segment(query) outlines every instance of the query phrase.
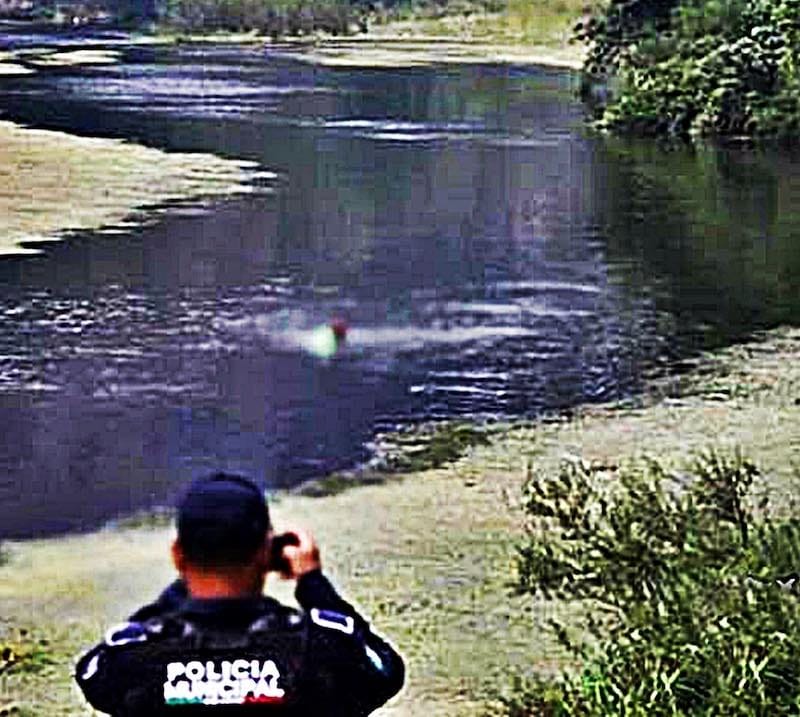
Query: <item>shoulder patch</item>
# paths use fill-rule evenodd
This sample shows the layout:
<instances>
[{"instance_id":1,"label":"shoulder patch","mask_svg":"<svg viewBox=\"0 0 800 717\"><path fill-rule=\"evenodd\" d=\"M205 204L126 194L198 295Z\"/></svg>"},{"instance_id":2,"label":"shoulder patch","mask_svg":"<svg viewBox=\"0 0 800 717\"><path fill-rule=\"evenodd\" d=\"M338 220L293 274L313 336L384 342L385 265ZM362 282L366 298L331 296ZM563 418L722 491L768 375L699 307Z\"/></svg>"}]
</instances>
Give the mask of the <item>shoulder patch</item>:
<instances>
[{"instance_id":1,"label":"shoulder patch","mask_svg":"<svg viewBox=\"0 0 800 717\"><path fill-rule=\"evenodd\" d=\"M110 628L106 633L105 638L105 644L111 647L115 647L133 643L143 642L148 639L146 628L141 623L133 622L128 622L119 624Z\"/></svg>"},{"instance_id":2,"label":"shoulder patch","mask_svg":"<svg viewBox=\"0 0 800 717\"><path fill-rule=\"evenodd\" d=\"M314 608L310 610L311 620L316 624L324 628L339 631L345 634L354 634L355 622L353 617L336 612Z\"/></svg>"}]
</instances>

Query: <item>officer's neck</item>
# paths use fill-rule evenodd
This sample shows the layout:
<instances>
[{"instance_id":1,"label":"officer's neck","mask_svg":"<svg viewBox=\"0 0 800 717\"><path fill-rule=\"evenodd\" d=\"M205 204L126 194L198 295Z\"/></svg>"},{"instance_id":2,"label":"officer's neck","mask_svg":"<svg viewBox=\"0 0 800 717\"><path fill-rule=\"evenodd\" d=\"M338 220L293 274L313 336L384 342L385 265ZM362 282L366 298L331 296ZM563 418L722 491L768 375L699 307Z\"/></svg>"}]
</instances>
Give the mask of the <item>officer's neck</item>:
<instances>
[{"instance_id":1,"label":"officer's neck","mask_svg":"<svg viewBox=\"0 0 800 717\"><path fill-rule=\"evenodd\" d=\"M215 570L193 567L185 570L183 576L190 597L194 599L249 598L257 598L263 594L264 584L264 575L250 569L242 568Z\"/></svg>"}]
</instances>

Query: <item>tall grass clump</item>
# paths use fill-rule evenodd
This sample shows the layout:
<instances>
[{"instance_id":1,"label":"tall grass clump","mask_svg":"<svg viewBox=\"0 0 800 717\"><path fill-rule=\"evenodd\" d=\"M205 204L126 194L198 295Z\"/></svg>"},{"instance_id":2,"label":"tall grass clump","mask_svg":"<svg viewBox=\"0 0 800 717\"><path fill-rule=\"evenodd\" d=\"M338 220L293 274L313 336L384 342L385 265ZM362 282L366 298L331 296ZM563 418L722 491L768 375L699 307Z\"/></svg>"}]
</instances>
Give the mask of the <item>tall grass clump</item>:
<instances>
[{"instance_id":1,"label":"tall grass clump","mask_svg":"<svg viewBox=\"0 0 800 717\"><path fill-rule=\"evenodd\" d=\"M560 47L570 39L572 26L587 6L587 0L423 0L393 1L374 4L375 10L370 19L376 24L389 21L412 21L415 30L421 34L463 37L486 42L503 44L542 45L555 44ZM589 4L594 4L597 0L588 0Z\"/></svg>"},{"instance_id":2,"label":"tall grass clump","mask_svg":"<svg viewBox=\"0 0 800 717\"><path fill-rule=\"evenodd\" d=\"M585 67L585 87L611 86L611 93L602 92L595 106L598 126L604 129L652 136L795 139L800 129L800 0L611 0L603 8L577 26L577 37L588 45L589 52Z\"/></svg>"},{"instance_id":3,"label":"tall grass clump","mask_svg":"<svg viewBox=\"0 0 800 717\"><path fill-rule=\"evenodd\" d=\"M506 715L658 716L675 715L797 715L800 711L800 597L796 594L795 571L800 563L800 520L774 516L765 498L757 506L749 493L758 470L746 457L709 452L698 458L687 475L672 475L655 462L611 475L579 460L563 464L557 476L531 475L525 486L525 511L530 521L527 540L519 551L518 591L573 603L584 617L571 624L551 619L548 624L568 653L567 667L561 676L518 682L516 691L502 699Z\"/></svg>"}]
</instances>

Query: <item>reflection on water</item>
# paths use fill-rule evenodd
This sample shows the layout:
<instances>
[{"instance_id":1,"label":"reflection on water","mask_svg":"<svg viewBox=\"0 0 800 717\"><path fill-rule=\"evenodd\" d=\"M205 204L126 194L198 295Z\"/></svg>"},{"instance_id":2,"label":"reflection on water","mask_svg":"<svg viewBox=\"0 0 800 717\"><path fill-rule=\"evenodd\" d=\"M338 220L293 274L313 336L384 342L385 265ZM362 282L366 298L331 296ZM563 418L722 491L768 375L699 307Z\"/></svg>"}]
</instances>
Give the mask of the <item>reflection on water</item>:
<instances>
[{"instance_id":1,"label":"reflection on water","mask_svg":"<svg viewBox=\"0 0 800 717\"><path fill-rule=\"evenodd\" d=\"M730 187L724 169L691 155L601 143L576 131L582 109L571 99L568 75L512 68L478 67L359 71L316 68L252 49L218 48L127 48L119 66L50 72L0 83L0 104L11 119L92 135L125 137L168 149L209 151L259 162L279 177L271 192L171 212L146 226L110 235L76 235L36 257L13 258L0 263L0 465L0 521L7 536L93 525L116 513L168 499L185 478L218 467L247 472L270 486L284 486L364 459L364 445L375 430L418 419L527 415L634 392L645 373L692 342L699 323L712 321L717 342L766 320L791 318L782 307L797 274L791 261L776 284L793 225L792 164L746 177L738 189ZM313 330L334 316L344 317L352 328L342 349L327 360L308 351ZM743 203L755 191L772 200Z\"/></svg>"},{"instance_id":2,"label":"reflection on water","mask_svg":"<svg viewBox=\"0 0 800 717\"><path fill-rule=\"evenodd\" d=\"M796 154L740 149L705 149L664 152L646 144L616 142L607 146L615 178L602 211L607 227L610 260L637 262L648 282L661 284L662 307L680 323L702 324L707 328L697 338L707 345L719 345L759 328L797 322L800 317L800 246L796 240L800 226L800 159Z\"/></svg>"}]
</instances>

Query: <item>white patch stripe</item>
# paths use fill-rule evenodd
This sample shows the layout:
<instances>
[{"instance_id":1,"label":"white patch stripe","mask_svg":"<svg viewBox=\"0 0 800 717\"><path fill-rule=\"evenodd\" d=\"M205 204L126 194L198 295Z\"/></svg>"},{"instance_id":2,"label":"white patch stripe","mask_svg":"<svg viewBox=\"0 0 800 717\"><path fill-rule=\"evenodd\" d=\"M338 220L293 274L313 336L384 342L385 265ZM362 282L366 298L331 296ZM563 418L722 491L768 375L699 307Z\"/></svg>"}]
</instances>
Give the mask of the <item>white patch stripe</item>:
<instances>
[{"instance_id":1,"label":"white patch stripe","mask_svg":"<svg viewBox=\"0 0 800 717\"><path fill-rule=\"evenodd\" d=\"M91 679L98 671L99 667L99 654L95 654L86 666L81 676L82 681L87 681Z\"/></svg>"},{"instance_id":2,"label":"white patch stripe","mask_svg":"<svg viewBox=\"0 0 800 717\"><path fill-rule=\"evenodd\" d=\"M105 644L113 647L133 643L142 642L147 640L147 636L141 627L140 632L133 637L124 637L117 639L116 635L135 625L139 626L135 623L126 622L111 627L105 634Z\"/></svg>"},{"instance_id":3,"label":"white patch stripe","mask_svg":"<svg viewBox=\"0 0 800 717\"><path fill-rule=\"evenodd\" d=\"M381 658L376 651L372 649L369 645L365 645L365 650L368 657L374 666L380 671L384 671L384 666L383 662Z\"/></svg>"},{"instance_id":4,"label":"white patch stripe","mask_svg":"<svg viewBox=\"0 0 800 717\"><path fill-rule=\"evenodd\" d=\"M354 634L355 622L351 616L337 615L343 619L343 622L340 622L322 617L320 609L312 608L310 614L312 621L322 627L330 629L337 630L346 634Z\"/></svg>"}]
</instances>

